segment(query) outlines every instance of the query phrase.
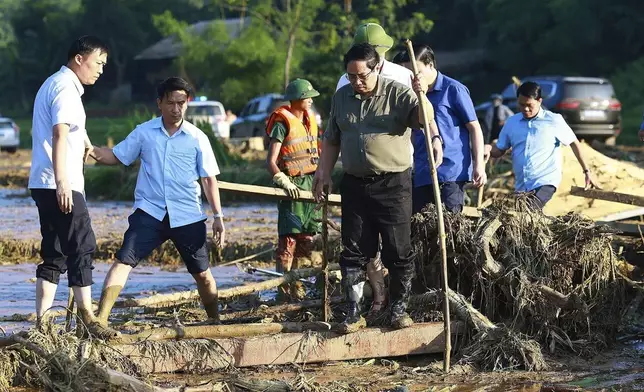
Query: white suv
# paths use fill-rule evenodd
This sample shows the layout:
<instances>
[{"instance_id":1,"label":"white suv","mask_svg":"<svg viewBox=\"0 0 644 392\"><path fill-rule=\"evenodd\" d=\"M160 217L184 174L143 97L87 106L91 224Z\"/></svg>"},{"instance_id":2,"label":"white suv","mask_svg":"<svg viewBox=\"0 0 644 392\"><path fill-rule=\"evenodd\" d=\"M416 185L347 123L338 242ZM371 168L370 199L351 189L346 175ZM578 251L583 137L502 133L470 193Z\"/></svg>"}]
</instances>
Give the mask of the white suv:
<instances>
[{"instance_id":1,"label":"white suv","mask_svg":"<svg viewBox=\"0 0 644 392\"><path fill-rule=\"evenodd\" d=\"M186 118L192 123L198 126L199 122L209 123L215 136L223 138L230 138L230 124L227 120L226 113L223 104L217 101L198 100L188 102L188 107L186 113Z\"/></svg>"},{"instance_id":2,"label":"white suv","mask_svg":"<svg viewBox=\"0 0 644 392\"><path fill-rule=\"evenodd\" d=\"M0 117L0 151L6 151L10 153L15 153L19 147L20 141L20 130L14 121L9 118Z\"/></svg>"}]
</instances>

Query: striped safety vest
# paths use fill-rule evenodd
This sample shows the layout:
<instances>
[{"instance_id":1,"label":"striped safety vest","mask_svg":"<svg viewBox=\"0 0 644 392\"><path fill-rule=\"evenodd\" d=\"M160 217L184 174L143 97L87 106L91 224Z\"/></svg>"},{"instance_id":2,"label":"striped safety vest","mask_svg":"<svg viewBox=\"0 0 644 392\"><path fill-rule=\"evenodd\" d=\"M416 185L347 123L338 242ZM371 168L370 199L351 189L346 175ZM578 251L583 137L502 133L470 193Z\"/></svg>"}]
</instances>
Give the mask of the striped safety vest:
<instances>
[{"instance_id":1,"label":"striped safety vest","mask_svg":"<svg viewBox=\"0 0 644 392\"><path fill-rule=\"evenodd\" d=\"M318 132L318 126L313 112L309 111L305 113L303 122L290 112L289 106L282 106L272 113L267 123L266 131L269 136L275 122L279 121L284 123L288 130L286 137L282 143L277 164L281 171L285 172L289 176L296 176L308 174L315 172L319 161Z\"/></svg>"}]
</instances>

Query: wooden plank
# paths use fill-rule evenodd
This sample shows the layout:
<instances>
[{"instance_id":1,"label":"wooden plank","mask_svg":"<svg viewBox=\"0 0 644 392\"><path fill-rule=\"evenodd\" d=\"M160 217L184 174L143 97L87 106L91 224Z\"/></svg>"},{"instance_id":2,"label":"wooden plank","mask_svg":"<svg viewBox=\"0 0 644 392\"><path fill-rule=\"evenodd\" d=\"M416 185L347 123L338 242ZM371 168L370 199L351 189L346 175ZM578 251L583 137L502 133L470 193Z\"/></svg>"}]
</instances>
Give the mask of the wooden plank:
<instances>
[{"instance_id":1,"label":"wooden plank","mask_svg":"<svg viewBox=\"0 0 644 392\"><path fill-rule=\"evenodd\" d=\"M631 209L633 210L624 211L608 215L595 219L595 221L602 222L610 222L628 219L639 216L644 215L644 208Z\"/></svg>"},{"instance_id":2,"label":"wooden plank","mask_svg":"<svg viewBox=\"0 0 644 392\"><path fill-rule=\"evenodd\" d=\"M237 193L253 194L271 198L277 200L292 200L283 189L279 188L226 182L218 182L219 190ZM470 217L480 217L481 213L474 207L465 206L463 212L464 215ZM298 200L303 201L315 202L312 192L301 190ZM329 205L334 206L341 206L341 196L338 194L329 194Z\"/></svg>"},{"instance_id":3,"label":"wooden plank","mask_svg":"<svg viewBox=\"0 0 644 392\"><path fill-rule=\"evenodd\" d=\"M137 344L113 346L115 350L135 361L141 366L143 371L153 373L164 373L199 369L205 371L224 369L231 365L238 367L247 367L265 365L276 365L294 363L315 363L331 361L341 361L365 358L375 358L438 353L442 353L444 342L443 327L442 323L418 323L409 328L398 330L375 328L367 328L348 335L340 335L332 332L306 333L284 333L244 338L210 339L199 339L163 342L164 346L156 346L159 342L146 342ZM452 328L453 334L460 333L463 328L463 323L453 323ZM197 349L189 349L191 344Z\"/></svg>"},{"instance_id":4,"label":"wooden plank","mask_svg":"<svg viewBox=\"0 0 644 392\"><path fill-rule=\"evenodd\" d=\"M585 189L581 187L572 186L571 189L570 194L574 196L578 196L592 199L596 199L637 206L644 207L644 196L633 195L597 189Z\"/></svg>"}]
</instances>

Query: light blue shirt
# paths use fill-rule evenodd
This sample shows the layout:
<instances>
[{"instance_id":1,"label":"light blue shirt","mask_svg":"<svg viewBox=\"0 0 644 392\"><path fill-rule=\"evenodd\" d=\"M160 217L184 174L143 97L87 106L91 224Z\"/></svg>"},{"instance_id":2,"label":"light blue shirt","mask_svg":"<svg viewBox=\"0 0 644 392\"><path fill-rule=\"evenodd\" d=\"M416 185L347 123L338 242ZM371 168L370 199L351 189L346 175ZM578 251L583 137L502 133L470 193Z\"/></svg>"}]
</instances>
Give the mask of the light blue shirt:
<instances>
[{"instance_id":1,"label":"light blue shirt","mask_svg":"<svg viewBox=\"0 0 644 392\"><path fill-rule=\"evenodd\" d=\"M198 180L202 177L213 177L220 173L209 139L199 128L184 120L179 130L170 136L164 128L161 116L139 125L121 142L114 147L113 154L127 167L140 157L141 163L136 185L134 209L139 208L161 222L168 211L170 227L179 227L207 219L201 199L201 190Z\"/></svg>"},{"instance_id":2,"label":"light blue shirt","mask_svg":"<svg viewBox=\"0 0 644 392\"><path fill-rule=\"evenodd\" d=\"M557 114L541 108L540 112L533 119L524 119L522 112L509 117L501 131L496 146L501 150L512 148L512 158L515 177L515 190L521 192L530 191L544 185L550 185L558 187L562 178L562 159L560 145L568 146L577 140L576 136L560 114Z\"/></svg>"}]
</instances>

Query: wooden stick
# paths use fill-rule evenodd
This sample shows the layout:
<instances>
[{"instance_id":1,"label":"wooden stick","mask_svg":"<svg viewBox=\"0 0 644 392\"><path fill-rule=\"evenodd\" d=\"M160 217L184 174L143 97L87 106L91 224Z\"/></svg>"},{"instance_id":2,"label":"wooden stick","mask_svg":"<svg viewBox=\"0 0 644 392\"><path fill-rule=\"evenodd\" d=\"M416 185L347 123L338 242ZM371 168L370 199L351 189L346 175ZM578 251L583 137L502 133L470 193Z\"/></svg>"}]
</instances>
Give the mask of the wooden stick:
<instances>
[{"instance_id":1,"label":"wooden stick","mask_svg":"<svg viewBox=\"0 0 644 392\"><path fill-rule=\"evenodd\" d=\"M570 194L574 196L578 196L592 199L596 199L637 206L644 207L644 196L640 196L597 189L588 189L573 186L571 189Z\"/></svg>"},{"instance_id":2,"label":"wooden stick","mask_svg":"<svg viewBox=\"0 0 644 392\"><path fill-rule=\"evenodd\" d=\"M442 274L444 297L444 306L443 313L444 321L445 349L443 367L444 372L449 372L451 355L451 331L448 292L447 263L446 237L442 206L438 179L436 169L435 159L429 135L430 123L428 116L426 105L426 99L421 92L417 93L420 107L422 112L425 137L425 141L432 178L433 186L438 222L439 238L442 260ZM414 74L418 76L419 72L411 40L407 39L406 44Z\"/></svg>"},{"instance_id":3,"label":"wooden stick","mask_svg":"<svg viewBox=\"0 0 644 392\"><path fill-rule=\"evenodd\" d=\"M68 296L68 303L66 312L66 316L65 329L68 333L71 329L71 326L72 320L74 313L74 304L75 304L73 291L71 287L69 287Z\"/></svg>"},{"instance_id":4,"label":"wooden stick","mask_svg":"<svg viewBox=\"0 0 644 392\"><path fill-rule=\"evenodd\" d=\"M265 196L279 200L293 200L282 188L269 187L225 182L218 182L218 186L219 190L227 191L237 193L247 193ZM294 200L304 201L315 202L312 192L300 190L299 197ZM340 194L333 194L329 195L329 205L340 206Z\"/></svg>"},{"instance_id":5,"label":"wooden stick","mask_svg":"<svg viewBox=\"0 0 644 392\"><path fill-rule=\"evenodd\" d=\"M251 260L255 259L255 258L271 252L275 250L275 249L276 248L272 247L270 248L262 251L242 258L230 261L225 262L215 265L216 267L220 267L232 265Z\"/></svg>"},{"instance_id":6,"label":"wooden stick","mask_svg":"<svg viewBox=\"0 0 644 392\"><path fill-rule=\"evenodd\" d=\"M324 190L323 188L324 195L322 213L322 241L323 245L322 254L322 267L323 289L323 318L324 322L328 322L330 318L329 289L329 285L328 281L329 277L328 261L329 257L328 246L328 213L329 193L329 189L328 185L324 185Z\"/></svg>"}]
</instances>

